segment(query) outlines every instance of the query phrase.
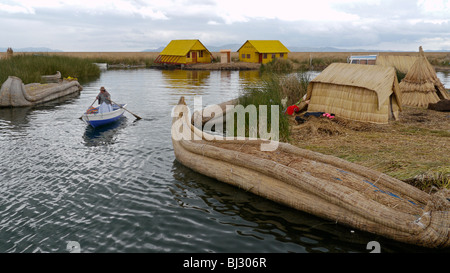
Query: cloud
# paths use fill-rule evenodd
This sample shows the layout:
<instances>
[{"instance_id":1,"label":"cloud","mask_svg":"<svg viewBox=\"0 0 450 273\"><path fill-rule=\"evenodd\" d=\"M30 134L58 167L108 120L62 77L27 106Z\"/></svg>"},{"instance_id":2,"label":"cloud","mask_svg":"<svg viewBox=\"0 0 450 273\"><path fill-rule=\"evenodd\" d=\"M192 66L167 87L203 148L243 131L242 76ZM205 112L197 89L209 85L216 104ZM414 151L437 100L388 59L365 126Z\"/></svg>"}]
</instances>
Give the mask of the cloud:
<instances>
[{"instance_id":1,"label":"cloud","mask_svg":"<svg viewBox=\"0 0 450 273\"><path fill-rule=\"evenodd\" d=\"M34 13L34 9L25 6L17 5L6 4L0 3L0 11L13 14L17 13L32 14Z\"/></svg>"},{"instance_id":2,"label":"cloud","mask_svg":"<svg viewBox=\"0 0 450 273\"><path fill-rule=\"evenodd\" d=\"M9 46L19 47L42 46L70 51L136 51L164 46L173 39L200 39L206 45L242 44L249 39L278 39L288 46L305 47L332 47L373 49L416 50L421 43L427 44L432 49L443 49L448 46L448 37L450 37L450 0L415 0L365 0L315 0L311 1L287 0L117 0L45 1L26 0L7 1L0 3L0 30L2 34L2 42L7 42ZM52 31L41 31L47 29Z\"/></svg>"},{"instance_id":3,"label":"cloud","mask_svg":"<svg viewBox=\"0 0 450 273\"><path fill-rule=\"evenodd\" d=\"M346 12L333 9L333 3L336 1L325 0L303 1L281 0L274 1L270 0L247 1L234 0L222 1L218 2L217 16L221 17L228 25L237 22L247 22L253 19L276 19L284 21L343 21L358 20L359 16L354 14L350 14Z\"/></svg>"},{"instance_id":4,"label":"cloud","mask_svg":"<svg viewBox=\"0 0 450 273\"><path fill-rule=\"evenodd\" d=\"M1 10L12 13L36 14L36 10L64 10L68 12L72 11L75 12L82 12L95 15L109 14L116 15L138 15L145 18L156 19L168 19L163 12L157 9L157 6L148 3L158 3L158 1L151 1L147 3L144 1L110 0L95 0L59 1L51 1L19 0L17 1L8 1L12 4L0 4Z\"/></svg>"}]
</instances>

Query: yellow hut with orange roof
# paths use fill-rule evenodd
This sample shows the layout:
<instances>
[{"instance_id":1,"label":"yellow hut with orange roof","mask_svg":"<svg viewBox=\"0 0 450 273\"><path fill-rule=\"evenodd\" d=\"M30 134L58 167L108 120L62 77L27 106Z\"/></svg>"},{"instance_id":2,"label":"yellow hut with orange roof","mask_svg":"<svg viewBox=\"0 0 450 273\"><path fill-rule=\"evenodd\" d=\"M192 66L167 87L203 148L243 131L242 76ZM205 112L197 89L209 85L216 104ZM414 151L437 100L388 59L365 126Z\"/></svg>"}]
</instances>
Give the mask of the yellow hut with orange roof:
<instances>
[{"instance_id":1,"label":"yellow hut with orange roof","mask_svg":"<svg viewBox=\"0 0 450 273\"><path fill-rule=\"evenodd\" d=\"M211 54L209 50L198 40L172 40L164 49L159 55L155 61L155 63L182 65L197 63L207 63L211 62Z\"/></svg>"}]
</instances>

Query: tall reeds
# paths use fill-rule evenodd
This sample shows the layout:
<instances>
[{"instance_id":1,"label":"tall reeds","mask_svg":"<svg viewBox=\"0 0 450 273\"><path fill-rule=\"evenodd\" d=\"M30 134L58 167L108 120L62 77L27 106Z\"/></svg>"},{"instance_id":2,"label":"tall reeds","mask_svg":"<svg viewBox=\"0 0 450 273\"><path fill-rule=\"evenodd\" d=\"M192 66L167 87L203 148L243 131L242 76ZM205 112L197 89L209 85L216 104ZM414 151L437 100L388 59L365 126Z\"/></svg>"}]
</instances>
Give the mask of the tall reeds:
<instances>
[{"instance_id":1,"label":"tall reeds","mask_svg":"<svg viewBox=\"0 0 450 273\"><path fill-rule=\"evenodd\" d=\"M61 72L62 77L72 77L83 81L100 76L100 69L88 59L72 57L47 55L14 55L13 57L0 60L0 85L10 76L15 76L21 78L24 83L41 82L41 76L46 75L52 75L59 71Z\"/></svg>"},{"instance_id":2,"label":"tall reeds","mask_svg":"<svg viewBox=\"0 0 450 273\"><path fill-rule=\"evenodd\" d=\"M259 107L263 105L267 106L267 122L268 120L267 128L271 128L271 105L277 105L279 110L279 141L289 141L290 129L288 117L285 113L286 108L282 101L287 98L288 103L293 104L297 102L306 94L309 81L309 76L302 72L290 74L279 74L271 73L264 75L261 82L253 86L246 87L239 99L239 104L245 107L252 105L256 106L258 114L259 112ZM246 128L246 136L248 136L248 128Z\"/></svg>"},{"instance_id":3,"label":"tall reeds","mask_svg":"<svg viewBox=\"0 0 450 273\"><path fill-rule=\"evenodd\" d=\"M272 61L266 64L261 64L260 68L260 72L265 73L263 72L276 73L288 73L293 71L293 66L292 61L291 61L287 59L273 59Z\"/></svg>"}]
</instances>

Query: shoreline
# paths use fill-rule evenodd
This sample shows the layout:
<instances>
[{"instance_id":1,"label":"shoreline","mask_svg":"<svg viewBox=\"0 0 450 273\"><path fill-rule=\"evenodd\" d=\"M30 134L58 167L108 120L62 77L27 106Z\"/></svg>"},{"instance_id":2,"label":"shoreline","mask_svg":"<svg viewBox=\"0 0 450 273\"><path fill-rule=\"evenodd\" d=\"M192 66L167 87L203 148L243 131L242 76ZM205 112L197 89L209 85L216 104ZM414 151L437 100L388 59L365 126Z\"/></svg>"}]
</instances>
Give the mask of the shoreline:
<instances>
[{"instance_id":1,"label":"shoreline","mask_svg":"<svg viewBox=\"0 0 450 273\"><path fill-rule=\"evenodd\" d=\"M14 52L14 54L21 55L47 55L66 56L93 59L93 60L100 59L107 63L110 68L133 68L154 67L147 64L146 63L156 59L161 52ZM317 71L327 66L327 63L336 62L345 62L349 56L354 55L369 54L366 52L290 52L288 58L297 66L307 66L311 63ZM259 69L260 64L251 63L237 62L227 63L214 63L187 65L182 69L199 70L254 70ZM429 59L444 61L449 59L450 52L425 52L425 56ZM419 52L375 52L374 54L389 56L395 55L402 56L417 56ZM436 71L445 72L450 72L450 66L433 65ZM231 60L238 60L238 52L231 52ZM215 59L220 58L220 52L210 52ZM0 52L0 59L6 58L6 52Z\"/></svg>"}]
</instances>

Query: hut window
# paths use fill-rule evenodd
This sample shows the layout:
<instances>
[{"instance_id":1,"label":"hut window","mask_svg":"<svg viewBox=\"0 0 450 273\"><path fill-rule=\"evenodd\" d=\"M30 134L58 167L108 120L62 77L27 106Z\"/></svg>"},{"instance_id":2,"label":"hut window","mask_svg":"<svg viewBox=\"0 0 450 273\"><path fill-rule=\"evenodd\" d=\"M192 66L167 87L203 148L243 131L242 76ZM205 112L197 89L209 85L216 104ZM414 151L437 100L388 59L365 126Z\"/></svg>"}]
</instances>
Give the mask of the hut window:
<instances>
[{"instance_id":1,"label":"hut window","mask_svg":"<svg viewBox=\"0 0 450 273\"><path fill-rule=\"evenodd\" d=\"M272 54L272 59L275 59L276 58L276 54Z\"/></svg>"},{"instance_id":2,"label":"hut window","mask_svg":"<svg viewBox=\"0 0 450 273\"><path fill-rule=\"evenodd\" d=\"M247 53L247 58L250 59L251 58L249 53L248 55Z\"/></svg>"},{"instance_id":3,"label":"hut window","mask_svg":"<svg viewBox=\"0 0 450 273\"><path fill-rule=\"evenodd\" d=\"M263 54L263 58L266 59L267 59L267 54L265 54L267 53Z\"/></svg>"},{"instance_id":4,"label":"hut window","mask_svg":"<svg viewBox=\"0 0 450 273\"><path fill-rule=\"evenodd\" d=\"M245 56L247 55L243 54L242 55L242 59L245 59Z\"/></svg>"},{"instance_id":5,"label":"hut window","mask_svg":"<svg viewBox=\"0 0 450 273\"><path fill-rule=\"evenodd\" d=\"M280 58L283 58L284 57L284 53L280 53Z\"/></svg>"},{"instance_id":6,"label":"hut window","mask_svg":"<svg viewBox=\"0 0 450 273\"><path fill-rule=\"evenodd\" d=\"M188 58L190 58L190 52L188 52L187 57Z\"/></svg>"},{"instance_id":7,"label":"hut window","mask_svg":"<svg viewBox=\"0 0 450 273\"><path fill-rule=\"evenodd\" d=\"M200 51L199 53L199 57L202 58L203 56L203 51Z\"/></svg>"}]
</instances>

